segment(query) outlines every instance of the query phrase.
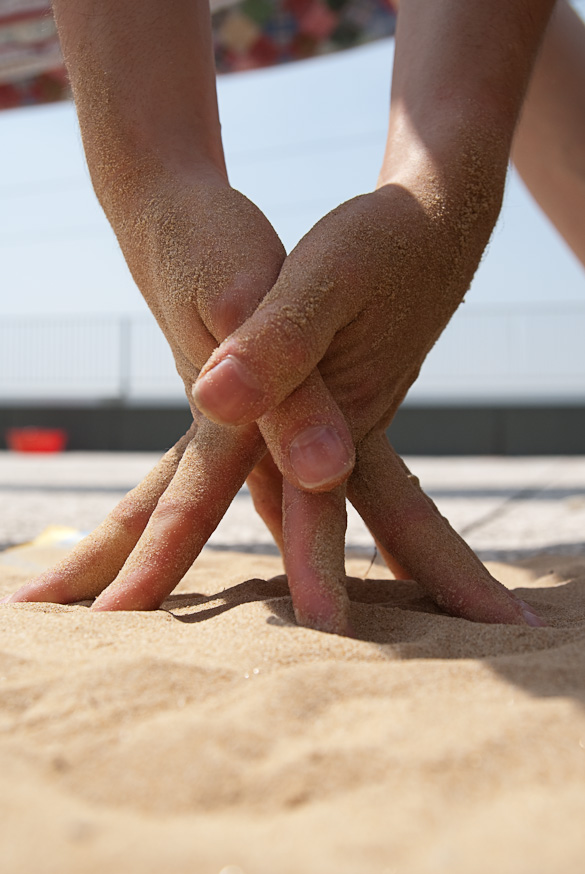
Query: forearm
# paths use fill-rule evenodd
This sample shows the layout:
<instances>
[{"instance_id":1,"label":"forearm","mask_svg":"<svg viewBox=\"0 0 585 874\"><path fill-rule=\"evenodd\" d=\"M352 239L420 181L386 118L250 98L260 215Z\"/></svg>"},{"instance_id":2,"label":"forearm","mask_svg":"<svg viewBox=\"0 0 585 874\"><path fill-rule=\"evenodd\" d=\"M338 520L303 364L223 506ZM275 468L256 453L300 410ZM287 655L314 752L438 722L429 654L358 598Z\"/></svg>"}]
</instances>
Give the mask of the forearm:
<instances>
[{"instance_id":1,"label":"forearm","mask_svg":"<svg viewBox=\"0 0 585 874\"><path fill-rule=\"evenodd\" d=\"M120 196L131 197L134 190L169 167L188 173L199 167L211 167L225 176L216 93L208 0L125 0L54 0L54 9L68 71L71 79L87 160L96 191L106 209L113 189Z\"/></svg>"},{"instance_id":2,"label":"forearm","mask_svg":"<svg viewBox=\"0 0 585 874\"><path fill-rule=\"evenodd\" d=\"M381 184L423 172L446 182L466 172L471 162L483 161L491 174L493 188L503 187L513 133L532 67L554 0L436 0L402 0L398 18L388 139L380 177Z\"/></svg>"},{"instance_id":3,"label":"forearm","mask_svg":"<svg viewBox=\"0 0 585 874\"><path fill-rule=\"evenodd\" d=\"M566 2L559 2L553 14L537 59L513 145L512 156L515 164L534 197L585 266L585 236L583 232L585 209L585 26L579 17Z\"/></svg>"},{"instance_id":4,"label":"forearm","mask_svg":"<svg viewBox=\"0 0 585 874\"><path fill-rule=\"evenodd\" d=\"M513 134L531 70L554 0L432 0L402 0L398 17L388 137L378 187L401 185L414 196L429 220L429 231L440 245L453 252L452 270L462 294L470 283L499 214Z\"/></svg>"}]
</instances>

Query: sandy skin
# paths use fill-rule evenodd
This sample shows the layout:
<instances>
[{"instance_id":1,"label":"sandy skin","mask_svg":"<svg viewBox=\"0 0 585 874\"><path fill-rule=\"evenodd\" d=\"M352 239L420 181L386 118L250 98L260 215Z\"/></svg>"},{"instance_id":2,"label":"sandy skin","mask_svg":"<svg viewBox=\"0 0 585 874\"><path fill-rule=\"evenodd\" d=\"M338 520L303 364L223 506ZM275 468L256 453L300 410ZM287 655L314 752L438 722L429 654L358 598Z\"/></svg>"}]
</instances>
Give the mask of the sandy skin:
<instances>
[{"instance_id":1,"label":"sandy skin","mask_svg":"<svg viewBox=\"0 0 585 874\"><path fill-rule=\"evenodd\" d=\"M303 491L285 480L284 514L280 513L283 476L270 460L256 424L226 427L204 418L194 409L194 427L163 459L148 478L130 494L94 534L81 543L63 563L20 589L10 600L71 602L95 597L94 610L156 609L185 575L245 478L251 473L250 485L257 507L282 549L298 622L330 632L351 634L343 562L346 488L342 485L327 495ZM371 309L366 306L364 320L353 319L348 333L331 346L320 367L338 405L345 416L357 446L357 464L347 484L347 492L375 536L391 567L397 562L448 611L478 621L537 625L540 620L492 577L449 526L392 451L383 434L384 424L401 398L393 390L393 368L400 365L401 348L425 357L425 341L418 346L404 338L404 318L392 329L392 298L379 292L379 307L387 307L385 319L373 318L383 328L383 340L397 357L387 359L387 368L374 371L369 361L353 374L347 357L355 343L356 329L374 338ZM388 275L389 263L397 257L394 247L380 247L383 215L396 215L398 203L410 209L414 200L399 190L399 203L391 202L387 189L375 198L352 202L331 216L333 240L341 238L337 223L344 223L344 238L349 241L352 222L360 230L352 236L362 250L368 239L372 248L369 271L362 274L364 285L379 289L379 277ZM301 268L307 286L315 264L327 263L314 257L313 245L323 245L329 223L326 219L293 255L282 281L290 281L291 272ZM428 321L431 340L442 327L451 310L434 308ZM348 276L347 262L342 262L338 275L326 277L340 289L354 287L355 275ZM183 301L168 304L168 322L182 313ZM381 236L366 233L370 207ZM421 295L425 293L426 274L411 268L420 277ZM225 314L225 298L211 287ZM423 223L421 237L428 240L428 227ZM194 371L187 370L185 381L188 385ZM157 267L165 260L157 258L150 262ZM379 374L377 384L366 372ZM172 246L180 251L175 233Z\"/></svg>"},{"instance_id":2,"label":"sandy skin","mask_svg":"<svg viewBox=\"0 0 585 874\"><path fill-rule=\"evenodd\" d=\"M497 1L507 22L506 39L483 44L478 76L462 79L471 34L484 32L485 6L442 0L417 29L415 64L399 64L414 42L410 26L419 13L417 0L402 6L388 150L378 191L346 203L319 222L285 262L281 243L263 215L227 183L217 111L207 3L180 1L162 24L154 0L135 7L99 0L81 0L76 6L57 0L54 4L93 183L133 274L169 342L189 396L201 368L195 399L209 418L201 419L193 405L194 431L174 452L175 471L154 472L145 491L128 498L93 543L80 544L70 562L20 591L11 600L77 600L80 590L98 597L93 609L155 609L185 574L241 484L269 450L279 472L267 463L251 480L256 504L282 547L298 622L331 631L349 633L343 561L346 489L391 564L401 566L450 611L485 622L538 623L537 618L497 583L443 520L387 444L383 432L426 355L465 293L497 216L512 133L536 47L551 3L541 0L526 32L524 11ZM444 89L453 78L482 99L457 101L437 120L435 88ZM91 585L80 571L92 549L108 557ZM437 57L434 15L447 24L446 36L458 51ZM282 490L282 521L277 507Z\"/></svg>"}]
</instances>

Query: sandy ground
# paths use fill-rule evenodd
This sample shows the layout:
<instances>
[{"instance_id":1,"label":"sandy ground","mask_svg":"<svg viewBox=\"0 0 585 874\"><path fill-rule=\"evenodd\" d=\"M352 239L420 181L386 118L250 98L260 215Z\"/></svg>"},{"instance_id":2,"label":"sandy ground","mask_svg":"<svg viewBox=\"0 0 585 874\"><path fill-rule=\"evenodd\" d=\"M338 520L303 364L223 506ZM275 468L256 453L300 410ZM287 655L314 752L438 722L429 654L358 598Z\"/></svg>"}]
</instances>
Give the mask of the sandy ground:
<instances>
[{"instance_id":1,"label":"sandy ground","mask_svg":"<svg viewBox=\"0 0 585 874\"><path fill-rule=\"evenodd\" d=\"M371 543L354 518L349 531L352 617L359 639L348 640L295 627L280 564L243 493L208 547L163 608L153 613L91 614L85 604L0 607L0 869L8 874L79 874L108 871L116 874L426 874L432 872L525 874L581 873L585 851L585 551L579 539L585 529L585 461L581 459L459 460L411 459L411 465L444 511L482 553L500 559L489 568L544 616L550 627L538 629L480 625L443 615L410 581L393 581L379 563L370 568ZM42 460L0 454L0 540L20 543L51 523L90 528L151 464L152 457L71 455ZM0 597L64 553L62 549L32 545L0 554Z\"/></svg>"}]
</instances>

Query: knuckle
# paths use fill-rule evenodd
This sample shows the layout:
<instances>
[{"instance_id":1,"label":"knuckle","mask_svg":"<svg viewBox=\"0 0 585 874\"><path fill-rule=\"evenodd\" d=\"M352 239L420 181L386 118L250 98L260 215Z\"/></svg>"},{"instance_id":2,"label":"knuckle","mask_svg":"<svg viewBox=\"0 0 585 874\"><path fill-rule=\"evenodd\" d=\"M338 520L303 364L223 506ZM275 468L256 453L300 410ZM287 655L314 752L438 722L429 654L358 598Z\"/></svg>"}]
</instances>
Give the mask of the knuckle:
<instances>
[{"instance_id":1,"label":"knuckle","mask_svg":"<svg viewBox=\"0 0 585 874\"><path fill-rule=\"evenodd\" d=\"M271 355L275 367L280 369L279 380L290 382L299 377L304 377L319 360L326 349L326 345L318 335L315 323L295 307L285 306L273 317L269 339L270 345L273 351Z\"/></svg>"},{"instance_id":2,"label":"knuckle","mask_svg":"<svg viewBox=\"0 0 585 874\"><path fill-rule=\"evenodd\" d=\"M217 296L208 307L206 322L217 338L224 338L241 326L244 321L251 315L259 300L252 300L245 294L236 291Z\"/></svg>"},{"instance_id":3,"label":"knuckle","mask_svg":"<svg viewBox=\"0 0 585 874\"><path fill-rule=\"evenodd\" d=\"M150 507L141 506L130 494L116 507L112 513L112 518L123 531L128 534L134 536L139 536L145 528L150 518L152 511Z\"/></svg>"},{"instance_id":4,"label":"knuckle","mask_svg":"<svg viewBox=\"0 0 585 874\"><path fill-rule=\"evenodd\" d=\"M155 515L152 520L156 523L157 530L161 531L177 529L177 531L194 527L200 515L200 512L196 504L173 497L167 497L163 496L157 506Z\"/></svg>"}]
</instances>

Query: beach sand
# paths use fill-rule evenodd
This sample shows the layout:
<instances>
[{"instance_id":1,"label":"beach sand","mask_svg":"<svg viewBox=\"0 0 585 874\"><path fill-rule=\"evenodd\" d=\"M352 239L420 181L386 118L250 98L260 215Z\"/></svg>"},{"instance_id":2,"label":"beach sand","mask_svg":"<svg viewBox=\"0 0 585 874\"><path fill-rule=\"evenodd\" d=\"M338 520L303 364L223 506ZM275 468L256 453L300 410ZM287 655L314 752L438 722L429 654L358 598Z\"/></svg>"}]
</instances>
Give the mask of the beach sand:
<instances>
[{"instance_id":1,"label":"beach sand","mask_svg":"<svg viewBox=\"0 0 585 874\"><path fill-rule=\"evenodd\" d=\"M116 874L422 874L433 872L472 874L581 874L585 865L585 559L541 555L514 565L490 564L490 569L551 622L547 629L479 625L442 615L413 583L392 581L386 569L363 558L350 558L352 621L361 639L349 640L296 627L277 557L206 549L162 610L150 613L90 613L86 606L26 605L0 607L0 837L2 874L81 874L107 871ZM0 597L12 591L38 568L53 563L64 550L31 546L0 555Z\"/></svg>"}]
</instances>

